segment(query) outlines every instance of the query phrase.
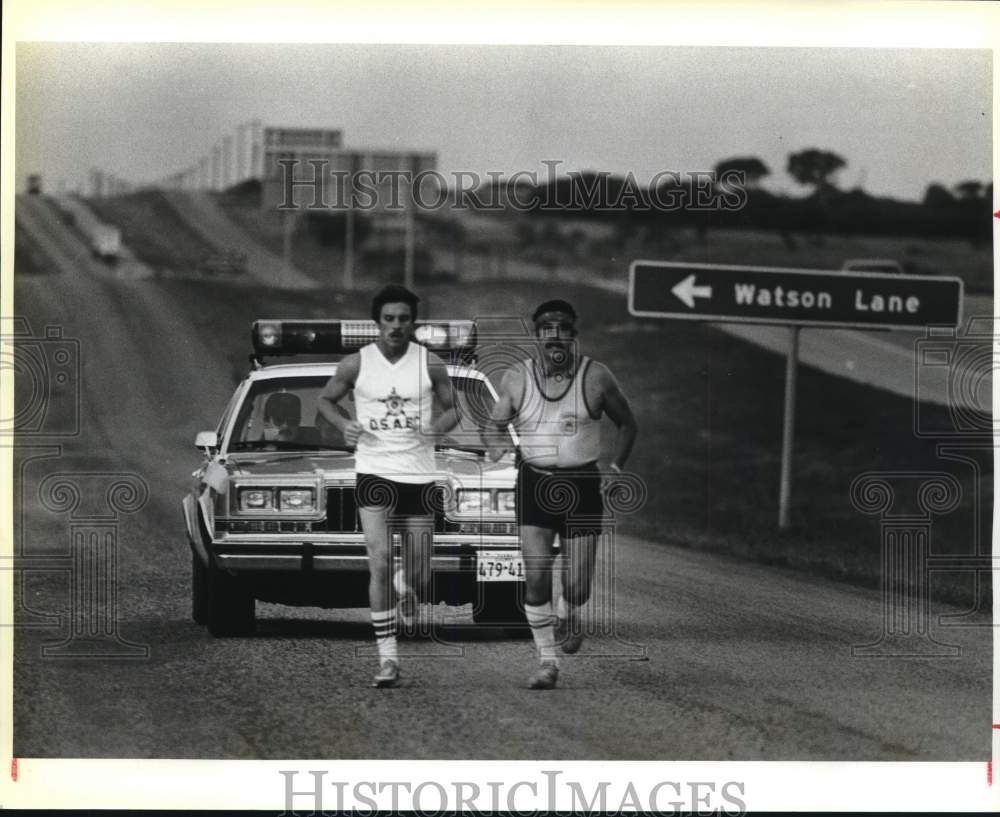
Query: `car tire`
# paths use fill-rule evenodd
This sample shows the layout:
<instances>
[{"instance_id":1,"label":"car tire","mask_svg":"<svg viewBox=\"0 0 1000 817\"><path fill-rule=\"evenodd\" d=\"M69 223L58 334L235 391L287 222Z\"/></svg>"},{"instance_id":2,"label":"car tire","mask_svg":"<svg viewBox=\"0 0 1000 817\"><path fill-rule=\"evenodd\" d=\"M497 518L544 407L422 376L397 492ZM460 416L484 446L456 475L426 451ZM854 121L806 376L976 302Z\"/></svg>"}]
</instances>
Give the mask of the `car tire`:
<instances>
[{"instance_id":1,"label":"car tire","mask_svg":"<svg viewBox=\"0 0 1000 817\"><path fill-rule=\"evenodd\" d=\"M526 627L527 623L524 610L524 584L520 582L487 582L478 584L478 603L474 604L473 621L478 624L512 627Z\"/></svg>"},{"instance_id":2,"label":"car tire","mask_svg":"<svg viewBox=\"0 0 1000 817\"><path fill-rule=\"evenodd\" d=\"M251 635L255 629L255 598L243 585L240 581L223 570L214 566L206 571L208 588L207 599L206 624L211 635L215 637L234 637Z\"/></svg>"},{"instance_id":3,"label":"car tire","mask_svg":"<svg viewBox=\"0 0 1000 817\"><path fill-rule=\"evenodd\" d=\"M192 550L192 575L191 579L192 595L192 618L196 624L205 625L208 619L208 571L196 554Z\"/></svg>"}]
</instances>

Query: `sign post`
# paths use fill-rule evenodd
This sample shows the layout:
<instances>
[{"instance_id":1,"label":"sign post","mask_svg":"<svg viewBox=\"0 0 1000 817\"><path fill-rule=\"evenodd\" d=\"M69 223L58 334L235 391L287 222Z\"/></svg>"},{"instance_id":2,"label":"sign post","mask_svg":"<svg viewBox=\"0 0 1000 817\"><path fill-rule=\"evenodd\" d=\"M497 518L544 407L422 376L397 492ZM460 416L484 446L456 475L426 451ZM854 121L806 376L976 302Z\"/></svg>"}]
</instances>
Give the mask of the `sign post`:
<instances>
[{"instance_id":1,"label":"sign post","mask_svg":"<svg viewBox=\"0 0 1000 817\"><path fill-rule=\"evenodd\" d=\"M791 468L794 437L795 413L800 326L791 326L790 331L790 343L786 361L786 372L780 481L779 494L779 530L786 530L789 526L789 510L791 491Z\"/></svg>"},{"instance_id":2,"label":"sign post","mask_svg":"<svg viewBox=\"0 0 1000 817\"><path fill-rule=\"evenodd\" d=\"M801 327L923 330L932 325L958 326L962 318L963 281L958 277L856 272L637 260L629 266L628 310L633 316L729 323L753 323L783 325L790 327L790 342L787 354L779 504L779 529L789 527L798 352Z\"/></svg>"}]
</instances>

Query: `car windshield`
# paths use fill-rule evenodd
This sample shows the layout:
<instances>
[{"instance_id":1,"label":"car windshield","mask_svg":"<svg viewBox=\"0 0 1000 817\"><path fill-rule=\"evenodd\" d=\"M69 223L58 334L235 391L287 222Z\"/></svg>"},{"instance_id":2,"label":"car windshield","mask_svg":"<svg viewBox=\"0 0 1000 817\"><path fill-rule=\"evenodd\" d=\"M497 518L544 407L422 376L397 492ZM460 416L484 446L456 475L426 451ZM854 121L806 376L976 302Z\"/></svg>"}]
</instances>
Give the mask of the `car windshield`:
<instances>
[{"instance_id":1,"label":"car windshield","mask_svg":"<svg viewBox=\"0 0 1000 817\"><path fill-rule=\"evenodd\" d=\"M481 438L481 430L489 424L489 420L495 401L485 381L472 377L452 375L452 381L454 398L459 419L458 425L437 445L438 449L449 448L480 453L485 451ZM434 411L435 418L440 412L440 408L435 400Z\"/></svg>"},{"instance_id":2,"label":"car windshield","mask_svg":"<svg viewBox=\"0 0 1000 817\"><path fill-rule=\"evenodd\" d=\"M254 382L238 408L228 448L230 452L257 451L352 451L340 432L317 412L317 399L330 377L302 375L258 380ZM438 443L437 447L480 453L484 451L479 430L486 425L495 401L486 383L481 379L453 373L451 380L460 423ZM353 395L349 394L337 406L344 416L353 419L355 415ZM432 416L436 418L442 410L435 399Z\"/></svg>"}]
</instances>

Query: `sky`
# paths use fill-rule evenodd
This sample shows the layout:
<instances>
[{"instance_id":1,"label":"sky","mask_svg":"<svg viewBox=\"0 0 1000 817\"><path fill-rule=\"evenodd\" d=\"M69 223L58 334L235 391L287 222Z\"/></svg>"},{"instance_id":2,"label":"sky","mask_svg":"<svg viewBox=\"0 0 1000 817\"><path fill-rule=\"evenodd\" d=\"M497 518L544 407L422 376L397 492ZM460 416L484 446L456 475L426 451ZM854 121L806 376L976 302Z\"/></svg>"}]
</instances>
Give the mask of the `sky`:
<instances>
[{"instance_id":1,"label":"sky","mask_svg":"<svg viewBox=\"0 0 1000 817\"><path fill-rule=\"evenodd\" d=\"M631 171L641 183L666 170L685 172L711 169L719 160L735 156L759 156L771 170L766 187L794 195L806 193L785 172L788 153L813 147L836 152L848 163L835 179L844 190L859 186L872 194L919 201L928 184L992 180L991 54L984 50L933 49L414 45L107 43L17 43L16 168L19 190L28 172L42 172L50 190L61 181L69 190L86 183L90 167L102 168L134 183L151 181L193 165L240 124L256 118L266 125L341 128L346 148L399 148L436 151L441 172L534 172L544 179L546 159L561 162L560 170Z\"/></svg>"}]
</instances>

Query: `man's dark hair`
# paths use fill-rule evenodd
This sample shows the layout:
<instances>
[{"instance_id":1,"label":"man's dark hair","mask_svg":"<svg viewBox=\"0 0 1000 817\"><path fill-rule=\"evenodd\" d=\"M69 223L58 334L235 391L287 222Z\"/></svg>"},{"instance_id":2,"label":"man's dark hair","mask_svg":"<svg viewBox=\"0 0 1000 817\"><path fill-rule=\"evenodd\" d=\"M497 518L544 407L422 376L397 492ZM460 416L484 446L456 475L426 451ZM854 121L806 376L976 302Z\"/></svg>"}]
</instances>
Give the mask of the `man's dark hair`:
<instances>
[{"instance_id":1,"label":"man's dark hair","mask_svg":"<svg viewBox=\"0 0 1000 817\"><path fill-rule=\"evenodd\" d=\"M573 307L567 301L560 299L553 299L545 302L538 306L533 315L533 321L537 321L540 316L546 313L553 312L562 312L568 314L574 323L577 321L577 315Z\"/></svg>"},{"instance_id":2,"label":"man's dark hair","mask_svg":"<svg viewBox=\"0 0 1000 817\"><path fill-rule=\"evenodd\" d=\"M279 392L271 395L266 399L264 414L265 420L301 422L301 399L293 393Z\"/></svg>"},{"instance_id":3,"label":"man's dark hair","mask_svg":"<svg viewBox=\"0 0 1000 817\"><path fill-rule=\"evenodd\" d=\"M372 303L372 319L377 322L380 320L381 310L386 303L405 303L410 307L412 320L417 321L417 306L419 299L416 295L405 287L397 284L389 284L382 288L374 297Z\"/></svg>"}]
</instances>

